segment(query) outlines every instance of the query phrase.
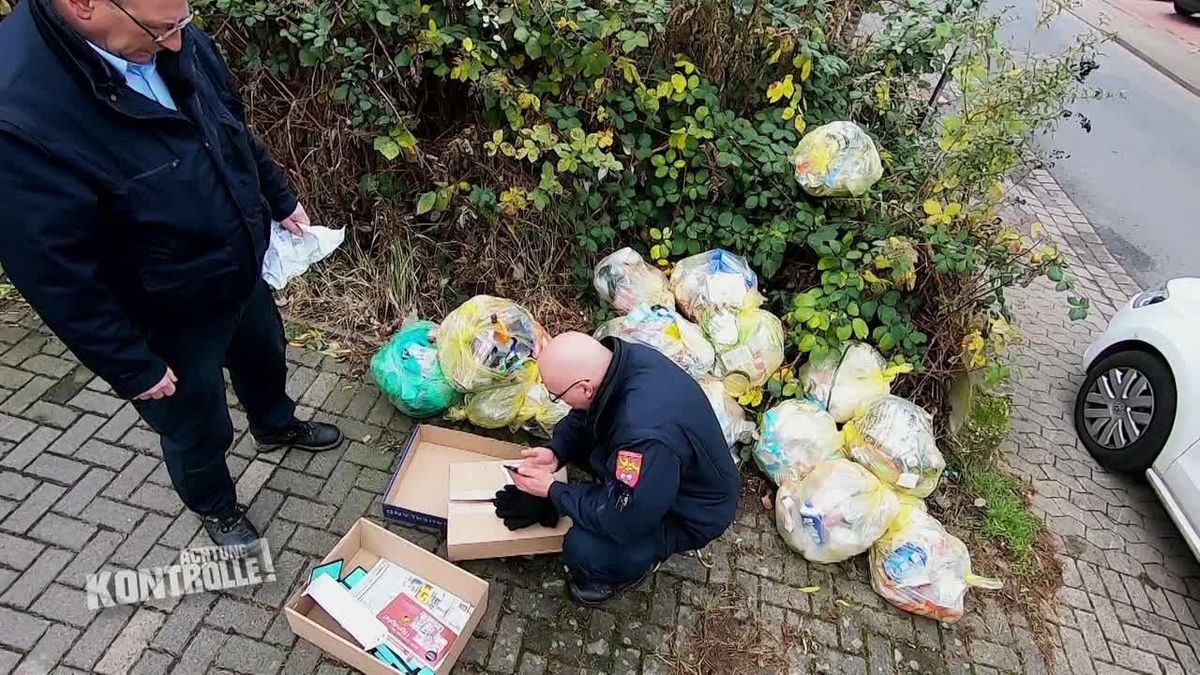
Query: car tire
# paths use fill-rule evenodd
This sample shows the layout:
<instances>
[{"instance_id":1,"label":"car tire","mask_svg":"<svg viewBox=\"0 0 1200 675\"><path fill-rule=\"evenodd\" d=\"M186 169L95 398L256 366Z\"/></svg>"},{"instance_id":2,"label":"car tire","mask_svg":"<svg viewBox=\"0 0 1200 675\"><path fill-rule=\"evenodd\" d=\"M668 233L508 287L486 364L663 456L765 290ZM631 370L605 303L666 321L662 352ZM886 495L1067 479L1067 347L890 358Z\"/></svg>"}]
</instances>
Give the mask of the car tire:
<instances>
[{"instance_id":1,"label":"car tire","mask_svg":"<svg viewBox=\"0 0 1200 675\"><path fill-rule=\"evenodd\" d=\"M1186 9L1180 2L1176 1L1172 4L1174 4L1174 8L1176 13L1186 18L1192 18L1195 13L1197 13L1192 10Z\"/></svg>"},{"instance_id":2,"label":"car tire","mask_svg":"<svg viewBox=\"0 0 1200 675\"><path fill-rule=\"evenodd\" d=\"M1107 469L1125 472L1143 472L1151 466L1165 445L1173 425L1176 411L1177 393L1174 377L1169 367L1159 356L1144 350L1125 350L1109 354L1091 365L1076 397L1074 409L1074 423L1081 442L1097 462ZM1109 391L1116 375L1122 373L1127 380L1132 372L1140 375L1149 385L1152 409L1149 413L1149 423L1140 425L1141 430L1131 442L1123 443L1120 437L1137 427L1131 413L1128 421L1122 420L1124 427L1103 442L1107 428L1103 419L1105 410L1112 411L1113 407L1105 402L1106 395L1099 392ZM1128 399L1144 406L1144 388L1140 396ZM1139 408L1139 418L1144 420L1146 413L1144 408ZM1126 410L1126 403L1122 398L1120 410ZM1101 381L1097 392L1098 380L1106 375L1108 379ZM1140 386L1136 377L1132 381L1134 386ZM1095 394L1090 402L1088 394ZM1116 392L1118 399L1122 396L1121 392Z\"/></svg>"}]
</instances>

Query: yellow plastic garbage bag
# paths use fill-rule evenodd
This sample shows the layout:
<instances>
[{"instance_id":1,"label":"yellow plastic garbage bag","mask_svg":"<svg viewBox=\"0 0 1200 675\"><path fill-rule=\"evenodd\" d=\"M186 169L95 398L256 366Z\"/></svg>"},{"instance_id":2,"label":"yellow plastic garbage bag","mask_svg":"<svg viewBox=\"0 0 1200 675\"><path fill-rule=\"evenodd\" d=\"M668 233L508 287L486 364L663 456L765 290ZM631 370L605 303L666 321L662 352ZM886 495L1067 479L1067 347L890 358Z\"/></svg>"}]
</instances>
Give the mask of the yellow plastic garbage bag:
<instances>
[{"instance_id":1,"label":"yellow plastic garbage bag","mask_svg":"<svg viewBox=\"0 0 1200 675\"><path fill-rule=\"evenodd\" d=\"M766 310L758 309L748 309L737 314L737 339L727 347L718 349L714 372L725 380L729 394L736 395L749 388L762 386L782 364L784 356L784 332L781 320Z\"/></svg>"},{"instance_id":2,"label":"yellow plastic garbage bag","mask_svg":"<svg viewBox=\"0 0 1200 675\"><path fill-rule=\"evenodd\" d=\"M536 355L550 337L525 308L509 300L481 295L468 300L446 317L437 333L438 359L445 377L460 391L473 392L514 381L519 370Z\"/></svg>"},{"instance_id":3,"label":"yellow plastic garbage bag","mask_svg":"<svg viewBox=\"0 0 1200 675\"><path fill-rule=\"evenodd\" d=\"M674 297L669 288L666 275L660 270L649 264L633 249L627 247L614 252L599 262L594 271L593 285L601 299L607 302L621 312L628 312L640 305L674 307Z\"/></svg>"},{"instance_id":4,"label":"yellow plastic garbage bag","mask_svg":"<svg viewBox=\"0 0 1200 675\"><path fill-rule=\"evenodd\" d=\"M799 376L808 398L827 409L837 422L845 423L864 405L874 399L889 394L891 383L898 374L912 370L910 365L891 366L875 348L867 344L853 341L844 344L840 351L829 352L821 360L811 360L802 367Z\"/></svg>"},{"instance_id":5,"label":"yellow plastic garbage bag","mask_svg":"<svg viewBox=\"0 0 1200 675\"><path fill-rule=\"evenodd\" d=\"M900 609L946 623L952 623L963 617L965 592L971 586L995 590L1003 587L1000 580L974 575L971 571L970 556L963 542L946 531L940 522L925 512L923 503L913 498L902 498L899 514L870 550L870 571L873 589L887 601Z\"/></svg>"},{"instance_id":6,"label":"yellow plastic garbage bag","mask_svg":"<svg viewBox=\"0 0 1200 675\"><path fill-rule=\"evenodd\" d=\"M476 426L487 429L509 428L515 431L522 428L539 435L549 437L555 425L569 413L570 407L562 402L554 403L541 380L535 363L529 361L516 375L517 381L466 395L464 403L449 410L446 417L455 421L466 420Z\"/></svg>"},{"instance_id":7,"label":"yellow plastic garbage bag","mask_svg":"<svg viewBox=\"0 0 1200 675\"><path fill-rule=\"evenodd\" d=\"M815 404L807 400L789 399L768 410L763 415L759 439L753 450L753 456L760 469L777 485L790 481L798 481L807 476L819 463L841 457L842 437L832 416Z\"/></svg>"},{"instance_id":8,"label":"yellow plastic garbage bag","mask_svg":"<svg viewBox=\"0 0 1200 675\"><path fill-rule=\"evenodd\" d=\"M737 317L742 310L757 308L764 301L757 288L757 276L743 259L722 249L715 249L683 259L674 267L670 280L670 288L681 311L688 318L699 323L711 341L718 347L734 345L738 337Z\"/></svg>"},{"instance_id":9,"label":"yellow plastic garbage bag","mask_svg":"<svg viewBox=\"0 0 1200 675\"><path fill-rule=\"evenodd\" d=\"M835 459L818 464L802 481L785 481L778 490L775 501L776 525L786 544L812 562L837 563L864 552L882 535L899 511L899 501L896 495L863 467L846 459Z\"/></svg>"},{"instance_id":10,"label":"yellow plastic garbage bag","mask_svg":"<svg viewBox=\"0 0 1200 675\"><path fill-rule=\"evenodd\" d=\"M715 358L715 351L699 327L684 318L674 310L666 307L642 305L635 308L626 315L614 318L604 323L593 336L597 339L613 336L650 347L664 354L697 380L712 371Z\"/></svg>"},{"instance_id":11,"label":"yellow plastic garbage bag","mask_svg":"<svg viewBox=\"0 0 1200 675\"><path fill-rule=\"evenodd\" d=\"M844 425L843 436L848 456L864 466L881 480L899 493L923 499L929 496L935 488L945 468L945 461L936 443L929 414L922 408L900 397L889 395L874 400L867 404L858 415Z\"/></svg>"},{"instance_id":12,"label":"yellow plastic garbage bag","mask_svg":"<svg viewBox=\"0 0 1200 675\"><path fill-rule=\"evenodd\" d=\"M736 462L741 460L735 446L740 443L747 443L752 440L754 431L754 424L746 420L745 411L734 398L728 395L722 381L714 376L709 375L700 380L700 385L711 405L723 432L725 439Z\"/></svg>"},{"instance_id":13,"label":"yellow plastic garbage bag","mask_svg":"<svg viewBox=\"0 0 1200 675\"><path fill-rule=\"evenodd\" d=\"M854 123L846 121L836 121L812 129L800 140L792 156L796 179L806 192L815 196L839 196L863 194L882 177L883 170L879 153L872 138Z\"/></svg>"}]
</instances>

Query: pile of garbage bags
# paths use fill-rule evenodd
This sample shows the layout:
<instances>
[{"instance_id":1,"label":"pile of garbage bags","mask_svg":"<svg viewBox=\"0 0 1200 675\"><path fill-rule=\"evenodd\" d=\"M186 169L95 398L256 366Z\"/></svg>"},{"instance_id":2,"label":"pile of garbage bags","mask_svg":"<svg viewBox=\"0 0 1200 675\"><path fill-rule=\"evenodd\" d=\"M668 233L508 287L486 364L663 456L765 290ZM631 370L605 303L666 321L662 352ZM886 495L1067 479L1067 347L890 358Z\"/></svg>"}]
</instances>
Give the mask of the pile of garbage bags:
<instances>
[{"instance_id":1,"label":"pile of garbage bags","mask_svg":"<svg viewBox=\"0 0 1200 675\"><path fill-rule=\"evenodd\" d=\"M667 356L695 379L700 379L712 371L716 357L714 349L698 326L679 315L675 310L659 305L641 305L632 309L629 314L611 319L603 324L594 334L597 339L613 336L653 348Z\"/></svg>"},{"instance_id":2,"label":"pile of garbage bags","mask_svg":"<svg viewBox=\"0 0 1200 675\"><path fill-rule=\"evenodd\" d=\"M401 412L415 418L427 418L446 412L451 420L467 420L478 427L523 429L548 438L554 427L570 410L565 403L553 402L541 379L534 359L549 336L526 309L509 300L481 295L470 299L449 314L440 325L425 321L409 321L370 361L373 378L387 397Z\"/></svg>"},{"instance_id":3,"label":"pile of garbage bags","mask_svg":"<svg viewBox=\"0 0 1200 675\"><path fill-rule=\"evenodd\" d=\"M722 249L715 249L685 259L676 264L670 279L670 290L684 315L699 323L717 348L732 348L740 339L739 317L743 311L758 308L764 301L757 288L757 276L743 259Z\"/></svg>"},{"instance_id":4,"label":"pile of garbage bags","mask_svg":"<svg viewBox=\"0 0 1200 675\"><path fill-rule=\"evenodd\" d=\"M674 297L668 285L668 280L663 272L648 263L633 249L626 247L607 256L594 268L593 285L600 298L621 312L629 312L642 305L670 307L674 306Z\"/></svg>"},{"instance_id":5,"label":"pile of garbage bags","mask_svg":"<svg viewBox=\"0 0 1200 675\"><path fill-rule=\"evenodd\" d=\"M870 401L860 413L843 427L843 437L849 457L858 462L898 493L924 499L933 492L945 468L945 461L936 444L930 417L922 408L902 398L890 395Z\"/></svg>"},{"instance_id":6,"label":"pile of garbage bags","mask_svg":"<svg viewBox=\"0 0 1200 675\"><path fill-rule=\"evenodd\" d=\"M804 478L820 463L842 456L842 436L832 416L815 404L807 400L791 399L782 402L766 411L763 416L758 441L753 449L753 458L761 470L777 485L790 481L798 481Z\"/></svg>"},{"instance_id":7,"label":"pile of garbage bags","mask_svg":"<svg viewBox=\"0 0 1200 675\"><path fill-rule=\"evenodd\" d=\"M842 457L819 463L809 474L799 481L786 481L779 488L775 501L776 525L786 544L810 561L822 563L837 563L866 551L883 535L899 511L899 498L862 466Z\"/></svg>"},{"instance_id":8,"label":"pile of garbage bags","mask_svg":"<svg viewBox=\"0 0 1200 675\"><path fill-rule=\"evenodd\" d=\"M733 397L729 396L722 381L714 376L709 375L700 380L700 385L715 413L727 443L736 461L740 460L736 451L736 445L748 443L753 439L755 430L753 423L746 420L745 411Z\"/></svg>"},{"instance_id":9,"label":"pile of garbage bags","mask_svg":"<svg viewBox=\"0 0 1200 675\"><path fill-rule=\"evenodd\" d=\"M883 535L872 545L869 558L872 587L883 598L900 609L950 624L963 616L965 591L971 586L995 590L1002 587L1001 581L972 574L969 554L962 541L948 533L940 523L926 512L923 501L903 497L899 512Z\"/></svg>"},{"instance_id":10,"label":"pile of garbage bags","mask_svg":"<svg viewBox=\"0 0 1200 675\"><path fill-rule=\"evenodd\" d=\"M871 137L853 122L845 121L835 121L812 129L799 142L792 157L796 179L807 193L814 196L829 196L862 195L882 177L882 167L880 155Z\"/></svg>"},{"instance_id":11,"label":"pile of garbage bags","mask_svg":"<svg viewBox=\"0 0 1200 675\"><path fill-rule=\"evenodd\" d=\"M905 366L899 367L891 366L873 346L859 342L847 342L839 352L828 352L823 359L809 361L800 371L799 376L809 399L820 405L830 413L838 423L844 423L851 419L862 406L872 400L890 394L890 385L897 375L910 369Z\"/></svg>"},{"instance_id":12,"label":"pile of garbage bags","mask_svg":"<svg viewBox=\"0 0 1200 675\"><path fill-rule=\"evenodd\" d=\"M754 387L761 387L781 366L784 356L784 338L783 325L779 318L764 309L745 309L736 316L737 335L733 342L718 347L715 372L724 379L728 390L739 393Z\"/></svg>"},{"instance_id":13,"label":"pile of garbage bags","mask_svg":"<svg viewBox=\"0 0 1200 675\"><path fill-rule=\"evenodd\" d=\"M438 352L430 336L437 326L434 322L409 320L370 360L370 369L375 382L393 405L407 416L419 419L435 416L462 400L462 394L445 378L438 360Z\"/></svg>"}]
</instances>

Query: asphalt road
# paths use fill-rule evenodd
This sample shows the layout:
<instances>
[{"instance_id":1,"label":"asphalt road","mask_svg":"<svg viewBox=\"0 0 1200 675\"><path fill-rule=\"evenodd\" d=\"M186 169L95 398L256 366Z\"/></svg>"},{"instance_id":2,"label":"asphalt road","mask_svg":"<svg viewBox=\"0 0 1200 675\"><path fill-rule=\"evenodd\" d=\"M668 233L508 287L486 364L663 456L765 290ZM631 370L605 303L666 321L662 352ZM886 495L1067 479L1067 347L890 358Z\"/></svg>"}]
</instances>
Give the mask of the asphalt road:
<instances>
[{"instance_id":1,"label":"asphalt road","mask_svg":"<svg viewBox=\"0 0 1200 675\"><path fill-rule=\"evenodd\" d=\"M1200 99L1116 43L1103 44L1099 69L1088 78L1087 86L1105 91L1109 97L1078 102L1072 109L1091 119L1092 131L1087 133L1073 120L1065 120L1055 133L1040 140L1044 148L1067 153L1049 170L1101 235L1111 251L1143 288L1177 276L1200 276ZM1037 30L1038 0L1014 0L991 5L995 8L1011 7L1015 22L1006 29L1011 46L1043 54L1062 49L1091 27L1069 13L1058 17L1048 26Z\"/></svg>"}]
</instances>

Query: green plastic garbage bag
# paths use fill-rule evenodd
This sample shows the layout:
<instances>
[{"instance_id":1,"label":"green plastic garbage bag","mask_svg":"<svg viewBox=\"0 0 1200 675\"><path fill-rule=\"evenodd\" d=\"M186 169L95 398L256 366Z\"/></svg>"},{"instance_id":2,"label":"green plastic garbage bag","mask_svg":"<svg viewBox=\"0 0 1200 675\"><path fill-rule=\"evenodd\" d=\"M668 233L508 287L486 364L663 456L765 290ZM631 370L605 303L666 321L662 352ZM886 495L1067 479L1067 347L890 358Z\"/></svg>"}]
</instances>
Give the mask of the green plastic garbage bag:
<instances>
[{"instance_id":1,"label":"green plastic garbage bag","mask_svg":"<svg viewBox=\"0 0 1200 675\"><path fill-rule=\"evenodd\" d=\"M370 363L371 372L377 384L394 406L406 415L419 419L435 416L461 401L462 394L454 389L444 375L438 361L436 348L429 335L438 325L428 321L414 321L403 326L400 331L373 356Z\"/></svg>"}]
</instances>

